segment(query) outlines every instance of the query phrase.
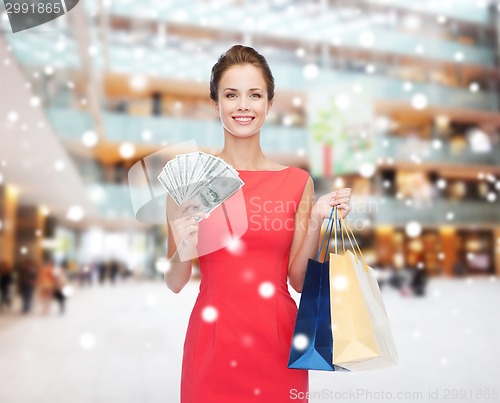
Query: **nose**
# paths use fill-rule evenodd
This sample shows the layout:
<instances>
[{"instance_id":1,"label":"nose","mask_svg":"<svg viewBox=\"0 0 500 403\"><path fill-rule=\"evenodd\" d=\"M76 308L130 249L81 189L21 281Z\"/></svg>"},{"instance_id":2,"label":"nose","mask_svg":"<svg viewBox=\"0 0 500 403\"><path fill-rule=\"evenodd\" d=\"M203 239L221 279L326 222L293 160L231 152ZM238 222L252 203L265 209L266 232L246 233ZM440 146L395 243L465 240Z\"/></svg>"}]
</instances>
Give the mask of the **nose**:
<instances>
[{"instance_id":1,"label":"nose","mask_svg":"<svg viewBox=\"0 0 500 403\"><path fill-rule=\"evenodd\" d=\"M239 98L238 110L248 110L247 104L246 106L247 101L244 96Z\"/></svg>"}]
</instances>

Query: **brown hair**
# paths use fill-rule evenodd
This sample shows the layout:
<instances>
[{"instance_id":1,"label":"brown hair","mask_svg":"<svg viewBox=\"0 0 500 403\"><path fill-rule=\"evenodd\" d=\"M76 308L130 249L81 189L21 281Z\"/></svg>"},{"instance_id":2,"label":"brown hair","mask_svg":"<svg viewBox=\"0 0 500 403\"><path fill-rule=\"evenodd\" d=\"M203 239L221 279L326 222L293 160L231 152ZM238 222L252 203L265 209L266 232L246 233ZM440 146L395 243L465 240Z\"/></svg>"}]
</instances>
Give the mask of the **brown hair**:
<instances>
[{"instance_id":1,"label":"brown hair","mask_svg":"<svg viewBox=\"0 0 500 403\"><path fill-rule=\"evenodd\" d=\"M232 66L244 64L251 64L262 71L266 84L268 95L268 101L271 101L274 97L274 78L265 57L260 54L254 49L251 47L240 45L233 45L230 49L220 56L216 64L213 66L210 81L210 98L217 102L218 98L218 88L220 80L224 72Z\"/></svg>"}]
</instances>

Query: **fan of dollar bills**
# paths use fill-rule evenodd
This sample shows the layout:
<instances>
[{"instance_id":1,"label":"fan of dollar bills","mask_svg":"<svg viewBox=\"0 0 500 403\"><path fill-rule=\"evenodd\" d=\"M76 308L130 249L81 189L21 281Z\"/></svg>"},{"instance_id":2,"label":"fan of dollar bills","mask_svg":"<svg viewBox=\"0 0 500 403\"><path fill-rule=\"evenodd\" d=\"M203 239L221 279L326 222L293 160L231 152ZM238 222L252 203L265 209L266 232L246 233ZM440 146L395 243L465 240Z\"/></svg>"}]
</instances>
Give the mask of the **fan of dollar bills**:
<instances>
[{"instance_id":1,"label":"fan of dollar bills","mask_svg":"<svg viewBox=\"0 0 500 403\"><path fill-rule=\"evenodd\" d=\"M180 154L166 163L158 177L159 181L179 206L186 201L191 200L195 201L199 207L199 209L209 213L226 200L245 184L239 177L239 173L230 165L221 159L212 155L202 152L194 152L192 153Z\"/></svg>"}]
</instances>

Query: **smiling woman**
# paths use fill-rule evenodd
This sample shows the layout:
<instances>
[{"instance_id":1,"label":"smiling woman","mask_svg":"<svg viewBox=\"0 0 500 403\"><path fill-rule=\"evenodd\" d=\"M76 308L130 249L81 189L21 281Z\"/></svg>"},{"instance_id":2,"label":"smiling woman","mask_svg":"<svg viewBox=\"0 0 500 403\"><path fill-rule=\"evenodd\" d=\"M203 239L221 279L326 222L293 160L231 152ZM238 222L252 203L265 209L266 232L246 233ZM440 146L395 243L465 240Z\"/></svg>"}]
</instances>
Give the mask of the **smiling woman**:
<instances>
[{"instance_id":1,"label":"smiling woman","mask_svg":"<svg viewBox=\"0 0 500 403\"><path fill-rule=\"evenodd\" d=\"M314 204L313 182L308 172L299 168L282 166L270 160L264 155L260 146L261 129L274 100L274 79L265 58L251 47L235 45L219 58L212 70L210 85L211 103L221 120L224 136L224 146L218 156L237 170L244 184L237 197L244 197L246 211L234 211L234 195L224 202L223 208L248 221L247 230L238 240L239 248L226 247L198 257L201 276L200 292L190 317L184 345L181 384L181 403L244 403L257 401L278 403L291 402L307 402L308 382L308 370L287 368L297 307L288 290L287 279L296 291L301 292L307 261L317 254L320 228L324 217L328 217L332 205L349 203L348 193L339 191L325 195ZM168 288L178 293L190 279L192 267L190 261L181 261L179 256L185 252L186 257L195 255L198 241L223 235L224 214L216 211L200 223L193 219L196 213L188 212L188 205L182 210L167 212L167 216L176 218L168 224L170 269L165 278ZM171 225L182 240L178 246L174 244ZM293 391L300 393L299 399Z\"/></svg>"}]
</instances>

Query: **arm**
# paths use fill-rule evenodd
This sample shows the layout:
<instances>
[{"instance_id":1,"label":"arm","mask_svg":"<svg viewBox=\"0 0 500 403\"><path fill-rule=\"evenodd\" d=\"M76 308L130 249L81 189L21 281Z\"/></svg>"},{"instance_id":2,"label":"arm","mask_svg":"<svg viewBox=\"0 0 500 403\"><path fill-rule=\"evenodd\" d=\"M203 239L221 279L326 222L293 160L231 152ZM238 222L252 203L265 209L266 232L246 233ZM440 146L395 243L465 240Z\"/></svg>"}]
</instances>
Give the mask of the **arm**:
<instances>
[{"instance_id":1,"label":"arm","mask_svg":"<svg viewBox=\"0 0 500 403\"><path fill-rule=\"evenodd\" d=\"M315 259L319 248L319 241L323 219L329 217L333 205L338 207L340 215L345 218L350 211L350 188L343 188L324 195L315 203L314 198L314 185L311 177L309 176L303 192L295 218L294 234L290 249L288 273L290 284L294 290L300 293L302 290L308 259Z\"/></svg>"},{"instance_id":2,"label":"arm","mask_svg":"<svg viewBox=\"0 0 500 403\"><path fill-rule=\"evenodd\" d=\"M174 214L180 209L168 195L167 200L167 205L168 247L167 256L169 260L169 268L164 275L164 279L168 288L175 293L179 293L190 280L192 272L192 259L181 259L180 255L183 256L196 256L196 247L187 245L183 239L178 236L174 240L174 235L170 223L174 218ZM176 245L176 239L178 239L179 246Z\"/></svg>"},{"instance_id":3,"label":"arm","mask_svg":"<svg viewBox=\"0 0 500 403\"><path fill-rule=\"evenodd\" d=\"M312 208L314 204L314 184L310 175L304 189L302 197L295 215L294 234L290 248L288 274L290 284L294 290L300 293L302 290L308 259L315 259L319 246L319 241L322 218L312 214Z\"/></svg>"}]
</instances>

